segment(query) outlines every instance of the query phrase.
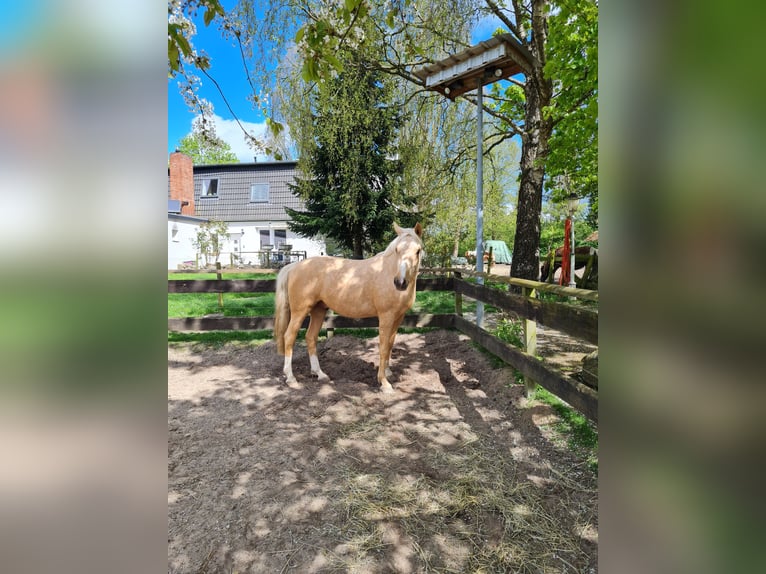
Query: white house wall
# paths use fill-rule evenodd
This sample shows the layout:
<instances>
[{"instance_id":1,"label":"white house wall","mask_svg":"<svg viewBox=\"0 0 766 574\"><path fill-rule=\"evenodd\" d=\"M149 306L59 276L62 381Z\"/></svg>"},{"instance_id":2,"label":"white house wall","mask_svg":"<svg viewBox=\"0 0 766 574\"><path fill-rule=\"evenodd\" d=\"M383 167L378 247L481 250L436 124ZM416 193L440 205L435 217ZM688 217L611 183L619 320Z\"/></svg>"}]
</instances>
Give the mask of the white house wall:
<instances>
[{"instance_id":1,"label":"white house wall","mask_svg":"<svg viewBox=\"0 0 766 574\"><path fill-rule=\"evenodd\" d=\"M198 223L179 221L168 219L168 269L175 270L185 263L191 261L193 266L196 258L196 250L193 246L192 240L196 238L196 234L199 227Z\"/></svg>"},{"instance_id":2,"label":"white house wall","mask_svg":"<svg viewBox=\"0 0 766 574\"><path fill-rule=\"evenodd\" d=\"M300 236L292 232L280 223L268 222L230 222L229 227L229 240L223 246L219 260L224 266L229 264L238 257L232 258L232 253L239 253L243 264L258 265L258 254L254 253L261 250L260 235L261 230L269 230L270 244L274 245L276 241L274 231L279 230L286 230L286 242L291 245L293 251L305 251L308 258L326 254L326 247L324 242Z\"/></svg>"},{"instance_id":3,"label":"white house wall","mask_svg":"<svg viewBox=\"0 0 766 574\"><path fill-rule=\"evenodd\" d=\"M231 255L238 253L241 257L241 262L246 265L258 265L259 259L257 254L252 252L260 251L260 230L269 230L271 243L275 244L274 231L286 229L281 225L268 222L234 222L229 224L229 237L222 245L219 260L223 267L240 262L240 257ZM192 244L201 223L174 220L168 219L168 269L174 270L189 264L194 265L197 258L197 251ZM292 245L292 251L305 251L308 258L326 254L326 247L324 242L300 236L290 231L286 230L287 243ZM204 258L200 258L199 265L204 265Z\"/></svg>"}]
</instances>

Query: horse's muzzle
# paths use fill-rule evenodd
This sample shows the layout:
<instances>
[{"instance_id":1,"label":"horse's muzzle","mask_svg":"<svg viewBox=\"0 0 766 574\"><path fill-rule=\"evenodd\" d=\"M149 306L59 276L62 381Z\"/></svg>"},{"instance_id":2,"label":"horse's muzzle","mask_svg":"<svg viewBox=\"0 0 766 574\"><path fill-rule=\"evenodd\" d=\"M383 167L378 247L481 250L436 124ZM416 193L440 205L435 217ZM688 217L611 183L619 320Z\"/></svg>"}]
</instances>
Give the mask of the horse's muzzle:
<instances>
[{"instance_id":1,"label":"horse's muzzle","mask_svg":"<svg viewBox=\"0 0 766 574\"><path fill-rule=\"evenodd\" d=\"M401 281L398 277L394 279L394 284L397 290L402 291L406 290L408 285L406 278L402 280Z\"/></svg>"}]
</instances>

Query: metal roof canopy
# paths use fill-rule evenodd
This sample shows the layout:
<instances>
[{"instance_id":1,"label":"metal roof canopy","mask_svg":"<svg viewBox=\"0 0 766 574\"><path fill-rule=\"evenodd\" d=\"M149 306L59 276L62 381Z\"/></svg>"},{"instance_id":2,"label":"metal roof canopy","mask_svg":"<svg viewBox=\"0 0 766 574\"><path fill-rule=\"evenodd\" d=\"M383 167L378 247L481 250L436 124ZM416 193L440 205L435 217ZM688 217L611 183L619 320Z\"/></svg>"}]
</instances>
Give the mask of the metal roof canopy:
<instances>
[{"instance_id":1,"label":"metal roof canopy","mask_svg":"<svg viewBox=\"0 0 766 574\"><path fill-rule=\"evenodd\" d=\"M504 79L525 71L531 58L525 47L519 43L509 34L500 34L468 48L461 52L413 71L414 75L424 81L426 88L439 92L453 100L460 95L477 88L479 79L482 79L482 86Z\"/></svg>"},{"instance_id":2,"label":"metal roof canopy","mask_svg":"<svg viewBox=\"0 0 766 574\"><path fill-rule=\"evenodd\" d=\"M500 34L460 52L412 72L424 82L426 88L441 93L451 100L469 91L476 89L477 121L477 186L476 209L476 272L483 273L483 237L483 87L487 85L525 71L529 72L529 63L532 59L528 51L509 34ZM483 302L476 301L476 325L483 329L484 311ZM479 277L476 282L483 285L483 278Z\"/></svg>"}]
</instances>

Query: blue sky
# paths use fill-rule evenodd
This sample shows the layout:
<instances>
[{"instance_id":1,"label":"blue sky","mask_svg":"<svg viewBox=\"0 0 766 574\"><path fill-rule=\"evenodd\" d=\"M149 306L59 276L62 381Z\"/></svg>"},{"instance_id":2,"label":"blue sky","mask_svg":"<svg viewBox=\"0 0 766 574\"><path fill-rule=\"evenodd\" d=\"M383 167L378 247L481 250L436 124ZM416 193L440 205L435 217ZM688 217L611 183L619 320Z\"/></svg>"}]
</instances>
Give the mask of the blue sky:
<instances>
[{"instance_id":1,"label":"blue sky","mask_svg":"<svg viewBox=\"0 0 766 574\"><path fill-rule=\"evenodd\" d=\"M204 26L201 12L195 20L197 32L193 40L194 47L211 57L210 75L216 79L240 120L246 128L259 134L265 129L264 118L259 111L253 108L247 98L252 92L244 73L238 48L232 43L222 38L215 21L209 26ZM241 161L253 161L254 152L247 146L242 135L241 128L237 125L216 88L208 79L197 72L203 81L198 94L212 103L217 117L216 122L217 135L226 141L230 145ZM190 132L195 115L190 111L179 92L177 79L168 79L168 153L173 152L180 140ZM236 2L224 1L223 5L228 11Z\"/></svg>"},{"instance_id":2,"label":"blue sky","mask_svg":"<svg viewBox=\"0 0 766 574\"><path fill-rule=\"evenodd\" d=\"M211 58L212 64L210 73L220 85L243 125L257 135L263 134L265 128L264 118L251 104L247 99L251 89L245 77L238 48L233 44L222 39L215 21L207 28L202 21L201 12L195 21L197 33L193 40L194 46L199 50L205 51ZM200 96L210 101L215 109L217 135L230 145L241 161L253 161L254 153L245 143L241 130L226 107L217 90L208 79L202 76L202 86L199 91ZM177 79L168 79L168 153L173 152L180 140L190 132L194 115L188 108L179 93ZM480 22L473 34L473 41L477 42L489 38L499 25L499 21L495 19L487 19ZM232 0L223 2L225 9L230 9L236 2ZM259 160L265 159L262 155Z\"/></svg>"}]
</instances>

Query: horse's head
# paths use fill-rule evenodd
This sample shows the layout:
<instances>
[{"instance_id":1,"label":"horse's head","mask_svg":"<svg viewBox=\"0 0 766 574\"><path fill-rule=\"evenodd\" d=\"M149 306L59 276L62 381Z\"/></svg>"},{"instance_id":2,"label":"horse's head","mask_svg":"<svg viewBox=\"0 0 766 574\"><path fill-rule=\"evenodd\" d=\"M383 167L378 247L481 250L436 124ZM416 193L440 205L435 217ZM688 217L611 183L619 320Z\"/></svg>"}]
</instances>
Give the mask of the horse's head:
<instances>
[{"instance_id":1,"label":"horse's head","mask_svg":"<svg viewBox=\"0 0 766 574\"><path fill-rule=\"evenodd\" d=\"M391 245L397 261L397 271L393 281L397 290L403 291L415 283L417 276L423 252L422 233L422 227L420 223L417 223L414 228L401 228L395 223L394 228L398 236Z\"/></svg>"}]
</instances>

